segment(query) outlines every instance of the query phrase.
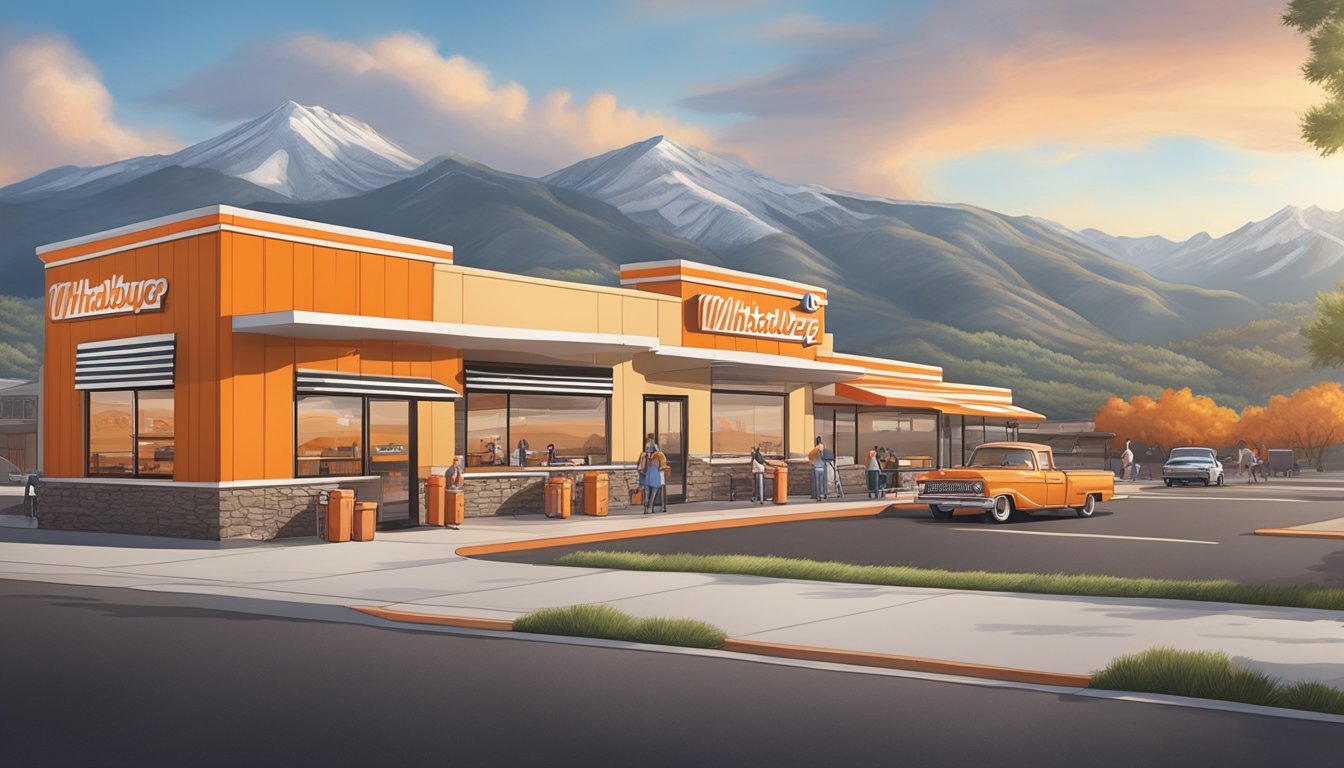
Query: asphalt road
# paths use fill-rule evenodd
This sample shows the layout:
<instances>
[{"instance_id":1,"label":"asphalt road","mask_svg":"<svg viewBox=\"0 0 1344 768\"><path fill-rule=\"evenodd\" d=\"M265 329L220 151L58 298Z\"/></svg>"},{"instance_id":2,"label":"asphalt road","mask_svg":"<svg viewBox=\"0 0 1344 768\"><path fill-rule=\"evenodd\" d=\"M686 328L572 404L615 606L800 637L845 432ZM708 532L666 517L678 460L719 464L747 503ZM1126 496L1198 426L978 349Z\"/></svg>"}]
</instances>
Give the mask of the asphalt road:
<instances>
[{"instance_id":1,"label":"asphalt road","mask_svg":"<svg viewBox=\"0 0 1344 768\"><path fill-rule=\"evenodd\" d=\"M1337 759L1344 726L1260 716L669 654L271 618L210 610L208 598L0 580L0 618L5 629L0 664L0 766L26 766L583 765L771 765L1067 766L1333 764Z\"/></svg>"},{"instance_id":2,"label":"asphalt road","mask_svg":"<svg viewBox=\"0 0 1344 768\"><path fill-rule=\"evenodd\" d=\"M865 564L1009 572L1095 573L1129 577L1228 579L1257 584L1310 584L1344 587L1344 541L1257 536L1251 532L1258 528L1289 526L1344 516L1344 481L1305 477L1251 486L1235 483L1222 487L1146 488L1127 499L1104 503L1092 518L1082 519L1070 512L1042 514L1000 526L980 515L958 516L948 521L934 520L926 507L894 507L876 517L790 523L630 539L604 543L519 552L491 557L516 562L547 563L567 552L592 549L671 553L770 555ZM1134 492L1130 484L1121 484L1118 493Z\"/></svg>"}]
</instances>

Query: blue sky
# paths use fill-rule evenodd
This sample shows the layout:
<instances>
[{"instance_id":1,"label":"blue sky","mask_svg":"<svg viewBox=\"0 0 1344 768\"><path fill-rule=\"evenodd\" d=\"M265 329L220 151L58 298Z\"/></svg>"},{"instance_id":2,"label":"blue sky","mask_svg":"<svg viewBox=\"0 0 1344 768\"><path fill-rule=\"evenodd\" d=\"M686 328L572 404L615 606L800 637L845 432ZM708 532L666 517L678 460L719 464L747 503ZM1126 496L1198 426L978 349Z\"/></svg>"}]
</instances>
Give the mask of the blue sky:
<instances>
[{"instance_id":1,"label":"blue sky","mask_svg":"<svg viewBox=\"0 0 1344 768\"><path fill-rule=\"evenodd\" d=\"M10 0L0 10L0 98L15 108L0 150L0 184L59 164L99 164L140 153L172 151L264 112L287 98L361 118L421 158L454 151L506 170L537 175L659 132L745 161L780 179L898 197L963 202L1129 235L1160 234L1182 239L1204 229L1218 235L1289 204L1344 208L1341 161L1318 158L1297 139L1297 116L1321 97L1298 74L1306 44L1277 22L1284 3L1264 0L1059 0L817 3L762 0L647 0L630 3L81 3Z\"/></svg>"}]
</instances>

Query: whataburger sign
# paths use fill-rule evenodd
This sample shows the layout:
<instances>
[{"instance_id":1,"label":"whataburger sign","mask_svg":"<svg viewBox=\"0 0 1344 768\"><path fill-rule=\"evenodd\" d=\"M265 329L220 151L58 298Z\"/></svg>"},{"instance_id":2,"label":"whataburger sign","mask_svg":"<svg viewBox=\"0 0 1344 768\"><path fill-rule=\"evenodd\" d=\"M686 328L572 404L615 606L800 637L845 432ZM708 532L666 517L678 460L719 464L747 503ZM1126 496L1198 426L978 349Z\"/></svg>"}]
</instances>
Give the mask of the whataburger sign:
<instances>
[{"instance_id":1,"label":"whataburger sign","mask_svg":"<svg viewBox=\"0 0 1344 768\"><path fill-rule=\"evenodd\" d=\"M162 301L168 290L168 279L160 277L128 282L123 275L114 275L100 283L90 283L88 279L54 284L49 290L49 308L51 320L56 321L128 313L137 314L142 311L162 309Z\"/></svg>"},{"instance_id":2,"label":"whataburger sign","mask_svg":"<svg viewBox=\"0 0 1344 768\"><path fill-rule=\"evenodd\" d=\"M820 318L782 308L762 309L757 302L731 297L709 294L698 294L694 297L698 331L800 343L806 346L817 344L821 331ZM803 302L804 307L814 311L821 305L811 293L812 300Z\"/></svg>"}]
</instances>

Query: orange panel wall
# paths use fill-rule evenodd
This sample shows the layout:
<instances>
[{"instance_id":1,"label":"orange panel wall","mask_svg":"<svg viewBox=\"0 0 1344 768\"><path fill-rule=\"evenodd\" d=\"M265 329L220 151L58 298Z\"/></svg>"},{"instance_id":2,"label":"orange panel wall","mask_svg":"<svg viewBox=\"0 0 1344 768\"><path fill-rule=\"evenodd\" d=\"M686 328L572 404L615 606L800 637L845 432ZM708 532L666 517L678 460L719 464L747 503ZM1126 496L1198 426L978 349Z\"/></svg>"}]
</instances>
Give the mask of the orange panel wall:
<instances>
[{"instance_id":1,"label":"orange panel wall","mask_svg":"<svg viewBox=\"0 0 1344 768\"><path fill-rule=\"evenodd\" d=\"M432 263L225 231L198 235L47 269L48 284L84 278L95 284L117 273L130 280L164 277L170 282L162 311L47 323L44 388L46 431L43 462L52 477L84 476L84 394L73 389L75 348L81 342L172 332L177 337L176 400L177 480L209 482L293 477L293 381L296 367L373 374L433 377L462 391L461 354L452 349L385 341L317 341L232 333L232 316L291 310L321 311L432 320ZM452 425L421 425L422 433L435 436L435 453L450 453Z\"/></svg>"}]
</instances>

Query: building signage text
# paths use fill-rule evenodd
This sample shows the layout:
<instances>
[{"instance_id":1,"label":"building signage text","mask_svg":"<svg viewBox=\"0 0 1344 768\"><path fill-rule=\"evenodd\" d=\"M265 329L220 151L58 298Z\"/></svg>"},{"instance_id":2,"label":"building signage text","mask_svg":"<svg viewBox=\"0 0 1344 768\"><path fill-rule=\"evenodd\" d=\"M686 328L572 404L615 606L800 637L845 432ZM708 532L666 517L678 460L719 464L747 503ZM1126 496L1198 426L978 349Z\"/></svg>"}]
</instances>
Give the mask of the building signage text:
<instances>
[{"instance_id":1,"label":"building signage text","mask_svg":"<svg viewBox=\"0 0 1344 768\"><path fill-rule=\"evenodd\" d=\"M709 294L698 294L695 298L697 305L695 311L698 321L698 330L705 332L801 343L805 346L817 344L821 331L820 317L804 315L785 308L762 309L757 302L731 297Z\"/></svg>"},{"instance_id":2,"label":"building signage text","mask_svg":"<svg viewBox=\"0 0 1344 768\"><path fill-rule=\"evenodd\" d=\"M168 290L168 280L162 277L128 282L123 275L114 275L99 283L90 283L88 279L53 284L49 290L49 311L51 320L56 321L128 313L137 314L142 311L162 309L162 301Z\"/></svg>"}]
</instances>

